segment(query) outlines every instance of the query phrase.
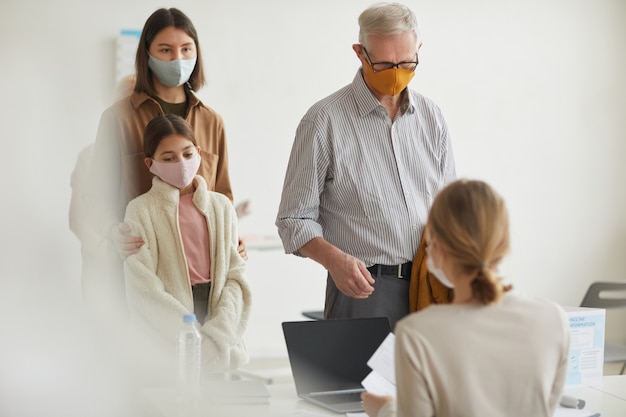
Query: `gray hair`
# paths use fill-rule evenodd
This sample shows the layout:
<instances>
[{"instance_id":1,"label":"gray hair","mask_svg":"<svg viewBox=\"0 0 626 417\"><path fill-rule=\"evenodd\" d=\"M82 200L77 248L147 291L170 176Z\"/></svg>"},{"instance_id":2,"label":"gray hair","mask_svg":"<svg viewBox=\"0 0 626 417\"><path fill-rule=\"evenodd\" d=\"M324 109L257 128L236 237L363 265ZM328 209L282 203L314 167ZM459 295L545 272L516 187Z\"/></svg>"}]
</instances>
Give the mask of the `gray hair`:
<instances>
[{"instance_id":1,"label":"gray hair","mask_svg":"<svg viewBox=\"0 0 626 417\"><path fill-rule=\"evenodd\" d=\"M358 22L360 27L359 36L359 43L365 46L368 35L392 36L405 32L414 32L417 38L419 37L417 21L414 13L405 5L398 3L390 3L381 2L372 5L362 12L358 18Z\"/></svg>"}]
</instances>

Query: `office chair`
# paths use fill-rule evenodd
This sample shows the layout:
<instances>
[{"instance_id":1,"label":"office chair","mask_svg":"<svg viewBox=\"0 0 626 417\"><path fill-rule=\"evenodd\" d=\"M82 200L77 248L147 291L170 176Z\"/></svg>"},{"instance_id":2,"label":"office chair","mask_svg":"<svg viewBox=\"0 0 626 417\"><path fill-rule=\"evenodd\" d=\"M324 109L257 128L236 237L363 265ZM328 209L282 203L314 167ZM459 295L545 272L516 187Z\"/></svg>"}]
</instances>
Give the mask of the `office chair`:
<instances>
[{"instance_id":1,"label":"office chair","mask_svg":"<svg viewBox=\"0 0 626 417\"><path fill-rule=\"evenodd\" d=\"M619 308L626 308L626 281L604 281L600 282L595 282L591 284L586 293L580 306L582 307L612 309ZM620 374L623 374L626 368L626 345L617 343L605 343L604 358L604 363L623 363Z\"/></svg>"}]
</instances>

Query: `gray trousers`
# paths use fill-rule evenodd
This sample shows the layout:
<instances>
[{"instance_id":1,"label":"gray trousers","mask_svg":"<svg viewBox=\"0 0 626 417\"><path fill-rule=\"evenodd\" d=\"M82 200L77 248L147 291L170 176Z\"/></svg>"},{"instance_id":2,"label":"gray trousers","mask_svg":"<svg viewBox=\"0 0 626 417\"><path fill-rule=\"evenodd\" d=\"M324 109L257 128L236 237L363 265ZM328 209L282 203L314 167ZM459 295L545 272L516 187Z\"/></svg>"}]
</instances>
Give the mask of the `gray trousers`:
<instances>
[{"instance_id":1,"label":"gray trousers","mask_svg":"<svg viewBox=\"0 0 626 417\"><path fill-rule=\"evenodd\" d=\"M203 325L208 313L208 305L211 283L207 283L205 284L197 284L192 286L193 299L194 303L194 312L196 316L198 322L201 326Z\"/></svg>"},{"instance_id":2,"label":"gray trousers","mask_svg":"<svg viewBox=\"0 0 626 417\"><path fill-rule=\"evenodd\" d=\"M324 319L372 317L387 317L393 330L397 321L409 314L409 287L410 281L393 276L382 275L375 277L374 292L366 299L357 299L346 296L338 290L329 273L327 279Z\"/></svg>"}]
</instances>

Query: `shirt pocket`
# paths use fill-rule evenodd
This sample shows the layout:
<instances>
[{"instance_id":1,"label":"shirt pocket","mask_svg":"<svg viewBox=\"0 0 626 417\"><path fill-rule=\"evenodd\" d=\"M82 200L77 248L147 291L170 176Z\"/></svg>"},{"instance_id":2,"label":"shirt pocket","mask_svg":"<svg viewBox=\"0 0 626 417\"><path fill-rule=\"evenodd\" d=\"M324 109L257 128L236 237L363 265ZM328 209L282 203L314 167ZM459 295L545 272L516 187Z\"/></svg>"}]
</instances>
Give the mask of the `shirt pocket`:
<instances>
[{"instance_id":1,"label":"shirt pocket","mask_svg":"<svg viewBox=\"0 0 626 417\"><path fill-rule=\"evenodd\" d=\"M337 210L346 216L351 217L373 219L385 214L382 213L383 207L381 203L382 195L379 188L381 186L371 173L358 170L345 170L343 176L334 184L340 184L338 189L335 190L338 205Z\"/></svg>"},{"instance_id":2,"label":"shirt pocket","mask_svg":"<svg viewBox=\"0 0 626 417\"><path fill-rule=\"evenodd\" d=\"M369 177L363 179L363 182L360 187L360 192L357 193L359 198L358 199L362 210L366 218L372 219L384 216L384 212L383 205L381 204L383 197L379 189L379 184L373 178Z\"/></svg>"}]
</instances>

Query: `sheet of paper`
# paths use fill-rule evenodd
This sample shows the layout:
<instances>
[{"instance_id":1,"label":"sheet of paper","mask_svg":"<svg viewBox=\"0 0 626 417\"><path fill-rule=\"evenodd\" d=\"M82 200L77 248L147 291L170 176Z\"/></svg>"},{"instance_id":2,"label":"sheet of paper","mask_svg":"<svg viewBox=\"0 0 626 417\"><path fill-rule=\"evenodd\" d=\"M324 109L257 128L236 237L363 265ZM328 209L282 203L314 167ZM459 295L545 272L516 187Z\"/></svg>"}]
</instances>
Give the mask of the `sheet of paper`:
<instances>
[{"instance_id":1,"label":"sheet of paper","mask_svg":"<svg viewBox=\"0 0 626 417\"><path fill-rule=\"evenodd\" d=\"M395 336L393 333L389 333L388 335L374 353L367 363L369 367L386 379L395 386L396 385L395 372L395 362L394 358L395 352Z\"/></svg>"},{"instance_id":2,"label":"sheet of paper","mask_svg":"<svg viewBox=\"0 0 626 417\"><path fill-rule=\"evenodd\" d=\"M361 383L366 390L371 393L379 395L393 396L394 398L396 395L396 386L376 371L371 371Z\"/></svg>"},{"instance_id":3,"label":"sheet of paper","mask_svg":"<svg viewBox=\"0 0 626 417\"><path fill-rule=\"evenodd\" d=\"M375 394L382 395L396 396L395 371L395 364L394 360L395 348L395 335L390 332L368 361L367 364L372 370L361 383L367 391Z\"/></svg>"}]
</instances>

